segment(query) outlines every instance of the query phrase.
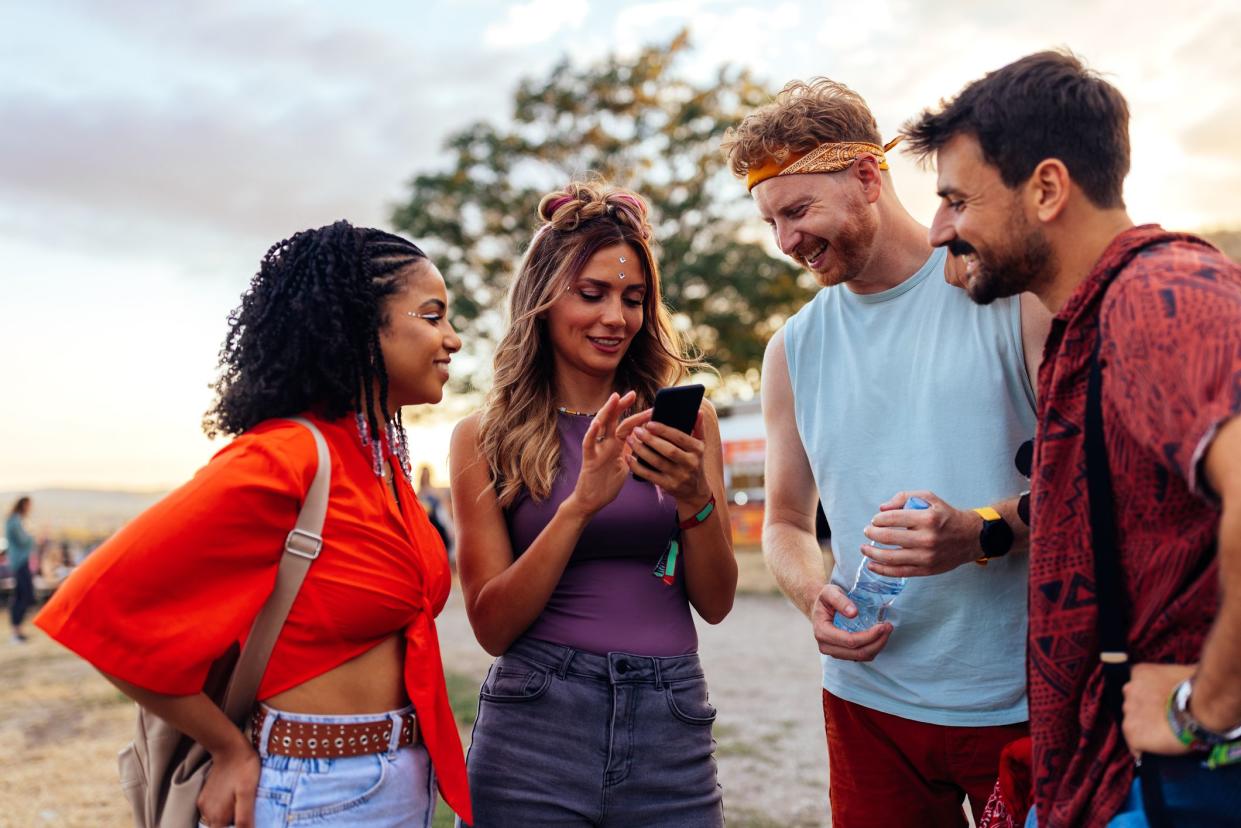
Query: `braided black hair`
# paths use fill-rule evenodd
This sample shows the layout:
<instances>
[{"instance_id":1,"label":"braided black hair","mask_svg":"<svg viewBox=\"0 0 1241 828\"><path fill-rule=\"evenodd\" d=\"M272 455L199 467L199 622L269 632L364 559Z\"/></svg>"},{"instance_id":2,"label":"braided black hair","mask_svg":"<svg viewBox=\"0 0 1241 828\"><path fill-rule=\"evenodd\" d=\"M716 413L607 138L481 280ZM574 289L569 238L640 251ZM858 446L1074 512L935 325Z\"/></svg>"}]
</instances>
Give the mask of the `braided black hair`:
<instances>
[{"instance_id":1,"label":"braided black hair","mask_svg":"<svg viewBox=\"0 0 1241 828\"><path fill-rule=\"evenodd\" d=\"M380 436L379 423L388 423L388 378L380 343L385 299L400 290L405 269L427 257L418 246L393 234L369 228L356 228L343 220L321 228L303 231L270 247L239 306L229 316L229 332L219 354L219 376L212 385L217 397L203 418L203 429L210 438L219 433L238 434L267 419L290 416L312 409L331 420L355 410L365 416L372 435ZM378 411L371 390L378 383Z\"/></svg>"}]
</instances>

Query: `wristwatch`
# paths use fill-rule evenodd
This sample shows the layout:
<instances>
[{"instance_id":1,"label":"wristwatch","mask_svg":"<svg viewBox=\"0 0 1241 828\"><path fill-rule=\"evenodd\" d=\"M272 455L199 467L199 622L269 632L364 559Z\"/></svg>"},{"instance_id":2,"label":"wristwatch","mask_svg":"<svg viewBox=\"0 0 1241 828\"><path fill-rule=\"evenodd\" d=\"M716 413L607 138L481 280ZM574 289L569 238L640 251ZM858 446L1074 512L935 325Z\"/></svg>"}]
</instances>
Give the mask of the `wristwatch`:
<instances>
[{"instance_id":1,"label":"wristwatch","mask_svg":"<svg viewBox=\"0 0 1241 828\"><path fill-rule=\"evenodd\" d=\"M1189 678L1177 685L1168 699L1168 717L1170 726L1180 742L1187 747L1198 750L1208 749L1241 739L1241 725L1223 733L1209 730L1197 721L1189 710L1189 703L1192 692L1193 679Z\"/></svg>"},{"instance_id":2,"label":"wristwatch","mask_svg":"<svg viewBox=\"0 0 1241 828\"><path fill-rule=\"evenodd\" d=\"M983 522L979 537L980 547L982 555L974 561L980 565L985 566L990 559L1006 555L1011 550L1014 540L1014 534L1011 528L1000 514L993 507L982 507L972 510L982 518Z\"/></svg>"}]
</instances>

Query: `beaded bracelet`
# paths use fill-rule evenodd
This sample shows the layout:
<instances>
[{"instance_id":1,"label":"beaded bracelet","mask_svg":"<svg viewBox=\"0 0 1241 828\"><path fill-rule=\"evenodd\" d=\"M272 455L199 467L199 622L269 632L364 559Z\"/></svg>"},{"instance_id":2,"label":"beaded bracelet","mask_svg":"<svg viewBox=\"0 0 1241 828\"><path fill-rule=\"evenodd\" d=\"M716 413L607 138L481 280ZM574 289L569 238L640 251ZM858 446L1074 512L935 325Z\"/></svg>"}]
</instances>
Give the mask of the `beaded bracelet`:
<instances>
[{"instance_id":1,"label":"beaded bracelet","mask_svg":"<svg viewBox=\"0 0 1241 828\"><path fill-rule=\"evenodd\" d=\"M1195 731L1190 725L1183 712L1183 702L1179 698L1182 692L1188 688L1187 682L1181 682L1173 688L1167 700L1166 707L1166 713L1169 725L1178 742L1191 750L1204 750L1208 747L1205 742L1201 741Z\"/></svg>"},{"instance_id":2,"label":"beaded bracelet","mask_svg":"<svg viewBox=\"0 0 1241 828\"><path fill-rule=\"evenodd\" d=\"M1167 700L1166 711L1169 724L1178 741L1190 750L1208 751L1221 746L1230 746L1241 740L1241 725L1226 732L1220 733L1205 728L1193 717L1189 710L1189 702L1193 687L1193 678L1182 681L1174 687Z\"/></svg>"}]
</instances>

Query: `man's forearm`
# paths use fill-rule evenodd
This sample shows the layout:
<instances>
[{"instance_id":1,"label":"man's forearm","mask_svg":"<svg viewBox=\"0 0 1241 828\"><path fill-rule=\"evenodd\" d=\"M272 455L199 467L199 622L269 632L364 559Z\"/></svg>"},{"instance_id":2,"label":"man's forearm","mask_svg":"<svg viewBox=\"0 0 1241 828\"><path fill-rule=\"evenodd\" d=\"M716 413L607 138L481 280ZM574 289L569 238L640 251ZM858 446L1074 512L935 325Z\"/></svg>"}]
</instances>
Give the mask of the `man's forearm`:
<instances>
[{"instance_id":1,"label":"man's forearm","mask_svg":"<svg viewBox=\"0 0 1241 828\"><path fill-rule=\"evenodd\" d=\"M1202 651L1190 701L1190 712L1204 727L1217 732L1224 732L1241 724L1241 503L1225 507L1221 517L1218 547L1221 587L1221 606Z\"/></svg>"},{"instance_id":2,"label":"man's forearm","mask_svg":"<svg viewBox=\"0 0 1241 828\"><path fill-rule=\"evenodd\" d=\"M833 566L831 553L821 551L814 533L785 523L773 522L763 526L762 547L766 563L781 590L800 611L808 617L818 595L827 581L827 573Z\"/></svg>"}]
</instances>

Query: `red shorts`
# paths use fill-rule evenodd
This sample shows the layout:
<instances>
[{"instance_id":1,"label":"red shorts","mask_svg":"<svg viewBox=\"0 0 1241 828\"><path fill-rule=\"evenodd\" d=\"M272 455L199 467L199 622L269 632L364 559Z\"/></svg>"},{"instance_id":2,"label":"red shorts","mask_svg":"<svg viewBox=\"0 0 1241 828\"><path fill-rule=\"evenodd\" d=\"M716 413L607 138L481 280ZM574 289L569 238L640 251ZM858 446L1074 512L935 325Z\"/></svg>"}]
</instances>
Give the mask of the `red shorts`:
<instances>
[{"instance_id":1,"label":"red shorts","mask_svg":"<svg viewBox=\"0 0 1241 828\"><path fill-rule=\"evenodd\" d=\"M901 718L840 699L823 690L823 702L829 758L831 815L834 828L853 828L881 825L891 828L935 828L968 825L962 804L966 794L977 823L997 780L1000 752L1006 744L1028 734L1028 723L978 727L935 725Z\"/></svg>"}]
</instances>

